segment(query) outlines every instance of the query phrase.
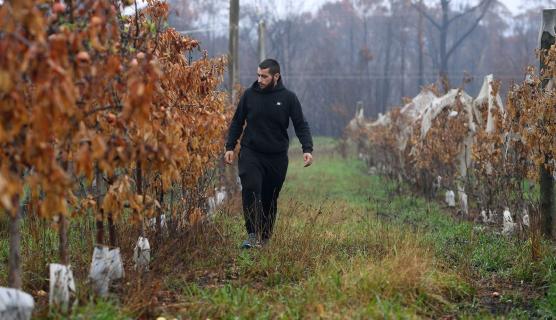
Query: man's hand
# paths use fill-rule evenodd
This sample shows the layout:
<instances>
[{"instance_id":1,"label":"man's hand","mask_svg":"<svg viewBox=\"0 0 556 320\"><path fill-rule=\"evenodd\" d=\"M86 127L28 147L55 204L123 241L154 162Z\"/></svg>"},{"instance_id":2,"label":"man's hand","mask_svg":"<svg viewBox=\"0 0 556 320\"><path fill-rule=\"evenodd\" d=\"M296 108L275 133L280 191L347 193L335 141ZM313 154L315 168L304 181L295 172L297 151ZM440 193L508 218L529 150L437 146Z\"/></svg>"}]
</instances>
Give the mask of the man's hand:
<instances>
[{"instance_id":1,"label":"man's hand","mask_svg":"<svg viewBox=\"0 0 556 320\"><path fill-rule=\"evenodd\" d=\"M313 162L313 158L311 153L304 153L303 156L304 163L304 167L306 167L310 166Z\"/></svg>"},{"instance_id":2,"label":"man's hand","mask_svg":"<svg viewBox=\"0 0 556 320\"><path fill-rule=\"evenodd\" d=\"M224 154L224 159L226 164L231 165L233 163L234 157L234 151L226 151L225 156Z\"/></svg>"}]
</instances>

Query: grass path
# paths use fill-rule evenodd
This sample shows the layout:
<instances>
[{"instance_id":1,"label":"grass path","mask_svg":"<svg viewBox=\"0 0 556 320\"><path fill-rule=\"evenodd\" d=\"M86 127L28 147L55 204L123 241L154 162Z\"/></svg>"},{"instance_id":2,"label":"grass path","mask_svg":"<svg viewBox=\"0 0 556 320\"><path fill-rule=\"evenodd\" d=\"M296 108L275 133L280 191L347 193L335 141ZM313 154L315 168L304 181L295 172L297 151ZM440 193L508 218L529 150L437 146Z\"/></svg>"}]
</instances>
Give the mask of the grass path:
<instances>
[{"instance_id":1,"label":"grass path","mask_svg":"<svg viewBox=\"0 0 556 320\"><path fill-rule=\"evenodd\" d=\"M197 231L170 237L169 245L153 251L153 269L144 277L129 273L113 299L88 303L74 312L74 319L155 318L162 315L169 319L333 319L506 318L510 319L553 318L556 313L555 258L548 244L543 245L545 260L535 263L530 261L530 249L527 241L504 237L487 230L480 230L470 223L456 220L440 205L410 194L407 190L397 195L397 187L382 177L366 175L364 166L357 159L343 159L333 153L334 141L317 138L316 163L310 168L302 168L301 154L292 150L288 175L280 200L278 219L273 239L267 247L255 250L240 250L239 245L245 236L238 198L234 200L216 216L214 223L199 226ZM131 248L124 248L123 252L131 252Z\"/></svg>"}]
</instances>

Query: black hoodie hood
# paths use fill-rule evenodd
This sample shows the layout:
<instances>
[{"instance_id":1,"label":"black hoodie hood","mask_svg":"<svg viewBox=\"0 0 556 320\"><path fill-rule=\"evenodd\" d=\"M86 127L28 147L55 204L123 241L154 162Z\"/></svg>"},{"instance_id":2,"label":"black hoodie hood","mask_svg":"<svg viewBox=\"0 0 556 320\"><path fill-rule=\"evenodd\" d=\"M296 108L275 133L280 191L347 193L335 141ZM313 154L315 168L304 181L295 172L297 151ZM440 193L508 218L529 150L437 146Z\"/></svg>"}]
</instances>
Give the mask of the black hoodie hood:
<instances>
[{"instance_id":1,"label":"black hoodie hood","mask_svg":"<svg viewBox=\"0 0 556 320\"><path fill-rule=\"evenodd\" d=\"M282 78L281 76L278 80L278 81L275 86L263 89L261 89L257 81L254 82L251 87L254 91L261 93L269 93L281 91L286 89L282 82Z\"/></svg>"}]
</instances>

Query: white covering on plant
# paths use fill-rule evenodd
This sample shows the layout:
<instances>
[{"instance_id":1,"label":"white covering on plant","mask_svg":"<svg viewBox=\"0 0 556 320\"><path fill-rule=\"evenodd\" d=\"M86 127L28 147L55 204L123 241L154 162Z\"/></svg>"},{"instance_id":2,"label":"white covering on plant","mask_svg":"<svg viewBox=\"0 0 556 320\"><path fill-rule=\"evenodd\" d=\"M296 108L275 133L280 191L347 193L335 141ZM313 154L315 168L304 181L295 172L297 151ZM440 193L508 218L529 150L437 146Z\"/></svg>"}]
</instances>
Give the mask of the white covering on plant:
<instances>
[{"instance_id":1,"label":"white covering on plant","mask_svg":"<svg viewBox=\"0 0 556 320\"><path fill-rule=\"evenodd\" d=\"M124 274L123 265L119 248L111 249L109 247L101 246L95 246L93 254L93 258L90 269L89 277L93 287L93 291L98 295L102 297L106 296L108 294L110 285L113 280L123 278Z\"/></svg>"},{"instance_id":2,"label":"white covering on plant","mask_svg":"<svg viewBox=\"0 0 556 320\"><path fill-rule=\"evenodd\" d=\"M349 122L348 127L347 125L348 130L355 132L361 128L363 128L365 124L364 112L364 108L360 105L359 105L357 111L356 109L355 117Z\"/></svg>"},{"instance_id":3,"label":"white covering on plant","mask_svg":"<svg viewBox=\"0 0 556 320\"><path fill-rule=\"evenodd\" d=\"M458 191L458 195L461 213L464 215L468 215L468 197L463 188L460 188Z\"/></svg>"},{"instance_id":4,"label":"white covering on plant","mask_svg":"<svg viewBox=\"0 0 556 320\"><path fill-rule=\"evenodd\" d=\"M9 320L26 320L31 319L32 312L34 308L34 300L32 296L22 291L16 289L10 288L0 287L0 319Z\"/></svg>"},{"instance_id":5,"label":"white covering on plant","mask_svg":"<svg viewBox=\"0 0 556 320\"><path fill-rule=\"evenodd\" d=\"M469 123L472 124L472 103L473 99L468 94L461 90L457 89L451 89L448 93L443 96L434 99L429 105L426 109L423 115L421 125L421 139L425 138L427 133L430 129L432 125L433 120L446 108L455 105L456 99L460 99L466 109L470 115L470 119ZM470 129L474 130L474 126Z\"/></svg>"},{"instance_id":6,"label":"white covering on plant","mask_svg":"<svg viewBox=\"0 0 556 320\"><path fill-rule=\"evenodd\" d=\"M72 271L70 267L62 264L53 263L49 265L50 282L49 297L49 303L50 307L57 308L65 313L70 305L70 299L75 295L76 287Z\"/></svg>"},{"instance_id":7,"label":"white covering on plant","mask_svg":"<svg viewBox=\"0 0 556 320\"><path fill-rule=\"evenodd\" d=\"M513 233L515 228L516 223L513 222L513 219L509 210L506 208L503 213L503 228L502 233L507 235Z\"/></svg>"},{"instance_id":8,"label":"white covering on plant","mask_svg":"<svg viewBox=\"0 0 556 320\"><path fill-rule=\"evenodd\" d=\"M405 116L411 119L415 120L421 116L429 105L430 105L432 101L437 98L435 94L431 91L427 89L423 89L417 96L412 99L412 101L407 104L402 108L400 112Z\"/></svg>"},{"instance_id":9,"label":"white covering on plant","mask_svg":"<svg viewBox=\"0 0 556 320\"><path fill-rule=\"evenodd\" d=\"M390 124L391 122L391 118L390 113L386 113L386 114L379 113L378 116L377 120L374 121L367 125L368 128L371 128L381 126L386 126Z\"/></svg>"},{"instance_id":10,"label":"white covering on plant","mask_svg":"<svg viewBox=\"0 0 556 320\"><path fill-rule=\"evenodd\" d=\"M421 139L424 139L431 127L434 120L444 109L454 107L458 99L460 100L468 114L468 123L469 133L464 139L463 147L457 159L459 165L458 172L462 178L467 176L467 169L470 165L471 161L471 148L473 141L473 135L475 131L475 125L473 121L473 99L465 92L459 89L451 89L448 93L441 97L435 98L430 104L423 114L421 125Z\"/></svg>"},{"instance_id":11,"label":"white covering on plant","mask_svg":"<svg viewBox=\"0 0 556 320\"><path fill-rule=\"evenodd\" d=\"M413 131L413 126L416 121L421 118L426 109L431 103L435 99L437 98L435 94L431 91L427 89L423 89L420 93L401 109L400 113L409 120L407 124L403 127L400 134L398 138L398 149L403 152L405 149L408 141Z\"/></svg>"},{"instance_id":12,"label":"white covering on plant","mask_svg":"<svg viewBox=\"0 0 556 320\"><path fill-rule=\"evenodd\" d=\"M149 270L150 254L150 244L147 238L140 236L136 245L134 251L133 259L135 263L135 269L144 272Z\"/></svg>"},{"instance_id":13,"label":"white covering on plant","mask_svg":"<svg viewBox=\"0 0 556 320\"><path fill-rule=\"evenodd\" d=\"M492 95L493 89L493 83L494 79L492 74L488 74L490 75L485 76L481 89L477 97L474 102L474 106L473 110L476 118L482 126L484 124L484 120L478 108L481 105L486 103L488 106L487 112L486 127L485 129L487 133L491 133L495 131L495 126L493 110L497 109L502 116L505 112L503 105L502 100L499 94L495 96Z\"/></svg>"},{"instance_id":14,"label":"white covering on plant","mask_svg":"<svg viewBox=\"0 0 556 320\"><path fill-rule=\"evenodd\" d=\"M445 194L445 200L446 204L450 207L455 207L455 193L451 190L447 190Z\"/></svg>"}]
</instances>

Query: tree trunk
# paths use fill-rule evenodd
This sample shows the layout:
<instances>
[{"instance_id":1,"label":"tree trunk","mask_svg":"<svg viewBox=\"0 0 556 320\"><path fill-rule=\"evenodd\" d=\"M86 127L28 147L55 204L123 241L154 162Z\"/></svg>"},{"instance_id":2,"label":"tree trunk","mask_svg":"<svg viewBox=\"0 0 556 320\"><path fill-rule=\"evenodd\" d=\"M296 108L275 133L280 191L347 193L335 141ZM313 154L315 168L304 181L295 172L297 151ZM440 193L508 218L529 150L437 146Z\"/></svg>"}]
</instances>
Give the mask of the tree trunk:
<instances>
[{"instance_id":1,"label":"tree trunk","mask_svg":"<svg viewBox=\"0 0 556 320\"><path fill-rule=\"evenodd\" d=\"M418 30L418 49L419 47L418 54L418 79L419 91L421 88L424 84L424 39L423 20L423 16L422 12L419 11ZM423 1L421 0L419 4L419 5L422 9L423 6Z\"/></svg>"},{"instance_id":2,"label":"tree trunk","mask_svg":"<svg viewBox=\"0 0 556 320\"><path fill-rule=\"evenodd\" d=\"M60 212L59 219L59 250L60 260L61 264L65 265L69 265L69 255L68 250L69 252L68 237L68 221L64 214ZM64 171L68 172L69 167L69 163L67 159L65 159L62 164ZM69 153L66 153L66 157L67 155Z\"/></svg>"},{"instance_id":3,"label":"tree trunk","mask_svg":"<svg viewBox=\"0 0 556 320\"><path fill-rule=\"evenodd\" d=\"M108 226L109 232L109 236L110 246L115 247L119 246L118 245L117 240L117 236L115 226L113 219L113 213L111 212L109 212L107 216Z\"/></svg>"},{"instance_id":4,"label":"tree trunk","mask_svg":"<svg viewBox=\"0 0 556 320\"><path fill-rule=\"evenodd\" d=\"M235 97L236 95L235 86L239 81L239 62L238 64L239 55L239 0L230 0L229 33L229 75L231 98L232 104L235 104Z\"/></svg>"},{"instance_id":5,"label":"tree trunk","mask_svg":"<svg viewBox=\"0 0 556 320\"><path fill-rule=\"evenodd\" d=\"M442 22L440 30L440 68L439 73L441 82L444 88L444 91L447 92L450 87L449 80L447 75L448 67L447 44L447 36L449 24L448 18L449 10L449 0L441 0L442 12Z\"/></svg>"},{"instance_id":6,"label":"tree trunk","mask_svg":"<svg viewBox=\"0 0 556 320\"><path fill-rule=\"evenodd\" d=\"M141 160L137 160L136 167L136 182L137 194L143 196L143 183L142 168L142 164ZM141 217L140 233L144 238L145 234L144 222L143 220L142 213L141 211Z\"/></svg>"},{"instance_id":7,"label":"tree trunk","mask_svg":"<svg viewBox=\"0 0 556 320\"><path fill-rule=\"evenodd\" d=\"M160 184L159 194L159 198L158 200L161 207L160 212L157 213L156 218L156 225L157 239L160 243L161 242L163 237L162 224L162 216L164 213L164 208L163 204L164 198L164 190L162 185L162 181L160 181L161 185Z\"/></svg>"},{"instance_id":8,"label":"tree trunk","mask_svg":"<svg viewBox=\"0 0 556 320\"><path fill-rule=\"evenodd\" d=\"M15 216L10 216L9 231L10 240L9 244L8 273L8 285L12 288L21 289L22 287L21 253L20 250L21 235L20 230L21 213L21 208L19 205L19 196L16 196L13 201L13 205L17 208Z\"/></svg>"},{"instance_id":9,"label":"tree trunk","mask_svg":"<svg viewBox=\"0 0 556 320\"><path fill-rule=\"evenodd\" d=\"M401 33L401 56L400 77L401 75L400 84L400 97L403 99L405 95L405 67L406 61L405 63L406 57L406 35L404 30L402 28Z\"/></svg>"},{"instance_id":10,"label":"tree trunk","mask_svg":"<svg viewBox=\"0 0 556 320\"><path fill-rule=\"evenodd\" d=\"M390 84L389 77L391 58L391 53L392 41L389 40L392 38L392 23L390 20L387 25L387 42L386 46L385 61L383 70L382 89L382 113L385 114L388 108L389 97L390 89Z\"/></svg>"},{"instance_id":11,"label":"tree trunk","mask_svg":"<svg viewBox=\"0 0 556 320\"><path fill-rule=\"evenodd\" d=\"M66 216L60 213L59 218L59 247L60 263L64 265L68 265L69 261L68 244L68 238L67 234L68 230L68 222Z\"/></svg>"},{"instance_id":12,"label":"tree trunk","mask_svg":"<svg viewBox=\"0 0 556 320\"><path fill-rule=\"evenodd\" d=\"M102 180L103 178L98 165L95 169L95 188L94 192L96 197L97 209L97 213L95 217L96 223L96 241L97 245L104 245L104 213L101 205L102 193Z\"/></svg>"}]
</instances>

